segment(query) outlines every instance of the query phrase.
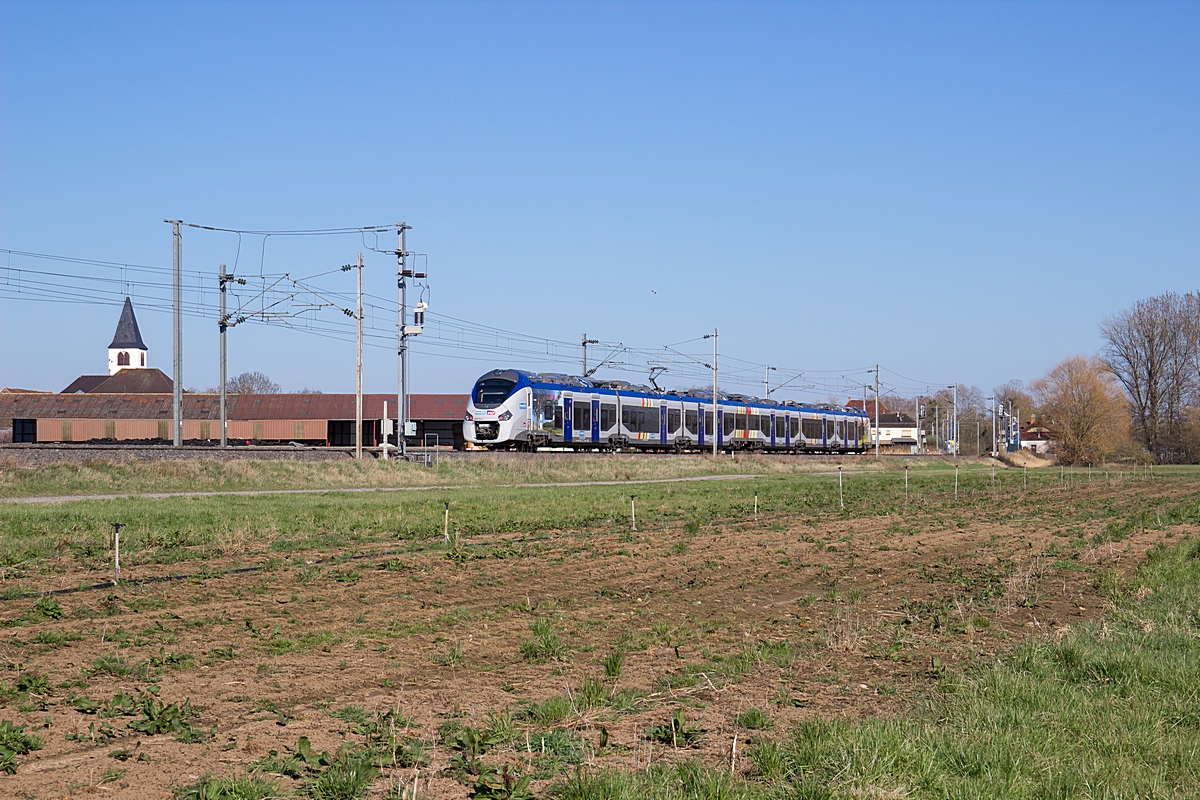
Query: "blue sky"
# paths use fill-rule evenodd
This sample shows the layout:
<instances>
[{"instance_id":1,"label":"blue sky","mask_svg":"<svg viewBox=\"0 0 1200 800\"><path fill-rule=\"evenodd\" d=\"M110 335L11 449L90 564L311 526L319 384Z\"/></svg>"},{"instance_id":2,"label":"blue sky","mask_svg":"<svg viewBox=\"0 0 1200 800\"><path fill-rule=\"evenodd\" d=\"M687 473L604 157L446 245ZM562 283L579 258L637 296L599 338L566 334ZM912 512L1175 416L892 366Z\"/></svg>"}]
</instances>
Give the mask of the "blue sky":
<instances>
[{"instance_id":1,"label":"blue sky","mask_svg":"<svg viewBox=\"0 0 1200 800\"><path fill-rule=\"evenodd\" d=\"M1200 201L1200 5L1147 3L3 3L0 7L0 248L127 263L170 266L169 218L244 230L320 228L408 221L410 248L429 255L432 312L554 340L577 341L581 333L651 349L720 328L723 354L809 372L818 399L842 392L879 361L892 388L956 381L988 388L1011 378L1034 379L1068 355L1097 352L1099 320L1149 294L1196 289ZM113 305L34 303L11 288L0 293L0 384L58 390L79 374L101 372L119 309ZM353 391L353 345L279 327L245 326L230 334L230 373L259 369L289 388ZM184 268L213 274L222 261L248 272L314 274L353 261L362 244L356 237L288 239L234 236L188 230L184 238ZM477 375L497 365L571 371L571 365L416 344L413 391L464 391ZM217 329L208 305L185 328L185 386L217 385ZM148 307L138 312L153 364L170 372L170 316ZM370 392L395 390L395 355L383 347L367 349L365 385ZM367 291L394 296L394 259L367 251ZM0 266L46 269L48 264L0 254ZM349 290L351 277L334 275L324 285Z\"/></svg>"}]
</instances>

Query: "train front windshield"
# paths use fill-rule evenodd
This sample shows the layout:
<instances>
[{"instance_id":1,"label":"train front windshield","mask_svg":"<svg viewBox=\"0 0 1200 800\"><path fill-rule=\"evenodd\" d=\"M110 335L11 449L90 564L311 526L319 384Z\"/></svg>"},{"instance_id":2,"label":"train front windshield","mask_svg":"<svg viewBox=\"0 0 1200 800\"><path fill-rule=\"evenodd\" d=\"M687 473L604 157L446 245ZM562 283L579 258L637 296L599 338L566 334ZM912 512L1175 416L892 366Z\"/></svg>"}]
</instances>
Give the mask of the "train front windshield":
<instances>
[{"instance_id":1,"label":"train front windshield","mask_svg":"<svg viewBox=\"0 0 1200 800\"><path fill-rule=\"evenodd\" d=\"M473 401L476 406L494 406L503 403L510 395L515 385L515 381L499 378L483 379L477 383L473 393Z\"/></svg>"}]
</instances>

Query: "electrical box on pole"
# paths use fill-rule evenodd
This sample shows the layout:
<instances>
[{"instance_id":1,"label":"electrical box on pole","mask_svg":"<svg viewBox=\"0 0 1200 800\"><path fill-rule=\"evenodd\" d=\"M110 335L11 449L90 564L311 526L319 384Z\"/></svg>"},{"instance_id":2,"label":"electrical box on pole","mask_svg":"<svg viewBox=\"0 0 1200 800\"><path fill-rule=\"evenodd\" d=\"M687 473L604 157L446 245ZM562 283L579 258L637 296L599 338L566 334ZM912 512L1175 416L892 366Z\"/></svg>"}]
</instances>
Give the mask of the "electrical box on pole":
<instances>
[{"instance_id":1,"label":"electrical box on pole","mask_svg":"<svg viewBox=\"0 0 1200 800\"><path fill-rule=\"evenodd\" d=\"M398 306L397 333L398 373L397 418L399 430L397 436L398 453L402 456L406 453L406 437L416 435L416 424L408 421L408 372L409 368L408 337L422 334L424 330L424 316L428 306L426 298L428 293L427 272L416 270L410 260L417 254L406 251L406 232L412 227L401 221L397 225L398 247L394 253L397 257ZM422 295L413 310L411 322L407 302L407 293L410 280L413 288L418 289Z\"/></svg>"}]
</instances>

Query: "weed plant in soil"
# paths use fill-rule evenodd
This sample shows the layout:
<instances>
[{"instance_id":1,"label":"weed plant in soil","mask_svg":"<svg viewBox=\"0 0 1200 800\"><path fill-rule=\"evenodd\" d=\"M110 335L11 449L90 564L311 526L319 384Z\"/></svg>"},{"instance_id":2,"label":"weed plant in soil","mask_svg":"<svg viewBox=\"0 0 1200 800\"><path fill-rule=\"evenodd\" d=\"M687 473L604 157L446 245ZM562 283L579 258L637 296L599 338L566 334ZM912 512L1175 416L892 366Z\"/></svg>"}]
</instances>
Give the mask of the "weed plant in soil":
<instances>
[{"instance_id":1,"label":"weed plant in soil","mask_svg":"<svg viewBox=\"0 0 1200 800\"><path fill-rule=\"evenodd\" d=\"M749 781L729 783L726 769L687 763L641 773L610 771L577 775L559 786L555 795L566 800L594 798L775 797L834 798L886 797L991 799L1065 797L1185 797L1200 794L1200 763L1196 759L1196 687L1200 682L1200 541L1188 539L1171 549L1155 549L1130 584L1114 586L1111 598L1117 609L1104 621L1087 623L1021 644L994 663L944 675L925 710L912 714L864 720L814 719L802 722L786 736L762 740L749 751L753 770Z\"/></svg>"}]
</instances>

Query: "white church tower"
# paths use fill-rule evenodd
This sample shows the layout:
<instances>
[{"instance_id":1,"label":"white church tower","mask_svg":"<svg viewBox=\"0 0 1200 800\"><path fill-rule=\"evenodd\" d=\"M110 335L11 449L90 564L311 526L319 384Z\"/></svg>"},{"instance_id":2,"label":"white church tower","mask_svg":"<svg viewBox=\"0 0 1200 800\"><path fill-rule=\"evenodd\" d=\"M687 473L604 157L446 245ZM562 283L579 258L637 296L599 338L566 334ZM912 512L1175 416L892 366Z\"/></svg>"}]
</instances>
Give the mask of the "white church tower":
<instances>
[{"instance_id":1,"label":"white church tower","mask_svg":"<svg viewBox=\"0 0 1200 800\"><path fill-rule=\"evenodd\" d=\"M147 367L147 348L142 339L130 299L126 297L114 337L108 349L108 374L111 376L124 369L142 369Z\"/></svg>"}]
</instances>

